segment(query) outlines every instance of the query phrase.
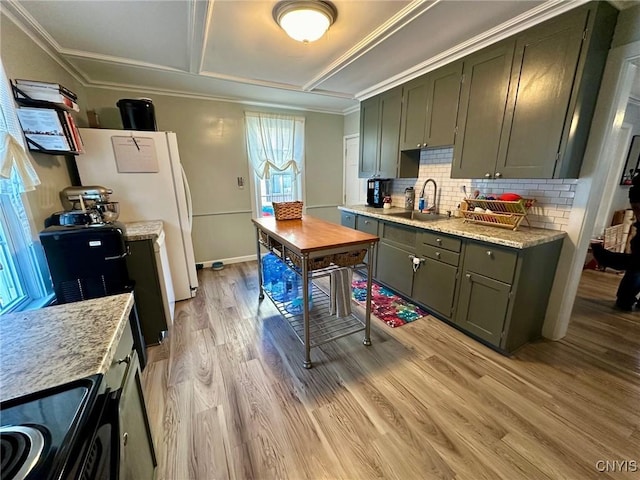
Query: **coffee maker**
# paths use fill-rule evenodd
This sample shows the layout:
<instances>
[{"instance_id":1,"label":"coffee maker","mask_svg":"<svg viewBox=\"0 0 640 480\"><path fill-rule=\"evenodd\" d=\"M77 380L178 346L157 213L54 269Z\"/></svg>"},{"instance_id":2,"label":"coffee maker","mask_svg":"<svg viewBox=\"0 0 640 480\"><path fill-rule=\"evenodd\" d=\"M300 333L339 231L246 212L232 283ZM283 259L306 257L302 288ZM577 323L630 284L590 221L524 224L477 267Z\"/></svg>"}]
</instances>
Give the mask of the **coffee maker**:
<instances>
[{"instance_id":1,"label":"coffee maker","mask_svg":"<svg viewBox=\"0 0 640 480\"><path fill-rule=\"evenodd\" d=\"M367 205L377 208L383 208L383 201L385 196L390 195L391 189L391 180L389 179L372 178L367 180Z\"/></svg>"}]
</instances>

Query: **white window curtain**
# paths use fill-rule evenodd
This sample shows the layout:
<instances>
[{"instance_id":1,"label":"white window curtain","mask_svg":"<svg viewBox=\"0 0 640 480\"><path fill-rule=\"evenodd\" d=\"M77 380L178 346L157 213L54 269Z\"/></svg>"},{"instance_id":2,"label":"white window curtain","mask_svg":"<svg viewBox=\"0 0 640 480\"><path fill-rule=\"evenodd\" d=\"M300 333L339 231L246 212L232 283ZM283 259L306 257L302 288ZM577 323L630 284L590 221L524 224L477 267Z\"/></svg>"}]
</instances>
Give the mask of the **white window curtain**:
<instances>
[{"instance_id":1,"label":"white window curtain","mask_svg":"<svg viewBox=\"0 0 640 480\"><path fill-rule=\"evenodd\" d=\"M10 86L1 61L0 63L0 145L0 189L5 192L16 185L21 193L32 191L41 183L26 151L22 132L15 109L9 107L13 105L13 97ZM12 181L13 175L18 177Z\"/></svg>"},{"instance_id":2,"label":"white window curtain","mask_svg":"<svg viewBox=\"0 0 640 480\"><path fill-rule=\"evenodd\" d=\"M245 112L245 119L249 162L258 178L263 179L271 179L271 173L289 171L296 177L302 170L304 151L304 136L305 118L301 117L253 112Z\"/></svg>"},{"instance_id":3,"label":"white window curtain","mask_svg":"<svg viewBox=\"0 0 640 480\"><path fill-rule=\"evenodd\" d=\"M41 307L49 303L52 297L52 285L41 245L36 242L36 234L31 221L31 215L23 192L33 191L40 182L31 162L29 154L25 147L24 139L17 116L10 84L0 59L0 315L9 312Z\"/></svg>"}]
</instances>

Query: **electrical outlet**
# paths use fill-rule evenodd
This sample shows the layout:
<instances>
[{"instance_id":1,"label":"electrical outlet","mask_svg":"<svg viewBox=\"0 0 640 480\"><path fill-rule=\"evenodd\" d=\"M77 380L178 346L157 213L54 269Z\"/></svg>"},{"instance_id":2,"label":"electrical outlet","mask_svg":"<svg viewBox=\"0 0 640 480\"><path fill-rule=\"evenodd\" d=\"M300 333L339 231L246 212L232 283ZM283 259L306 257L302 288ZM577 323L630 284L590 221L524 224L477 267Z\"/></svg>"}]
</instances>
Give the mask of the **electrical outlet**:
<instances>
[{"instance_id":1,"label":"electrical outlet","mask_svg":"<svg viewBox=\"0 0 640 480\"><path fill-rule=\"evenodd\" d=\"M242 177L237 177L237 184L239 189L243 189L244 187L244 178Z\"/></svg>"}]
</instances>

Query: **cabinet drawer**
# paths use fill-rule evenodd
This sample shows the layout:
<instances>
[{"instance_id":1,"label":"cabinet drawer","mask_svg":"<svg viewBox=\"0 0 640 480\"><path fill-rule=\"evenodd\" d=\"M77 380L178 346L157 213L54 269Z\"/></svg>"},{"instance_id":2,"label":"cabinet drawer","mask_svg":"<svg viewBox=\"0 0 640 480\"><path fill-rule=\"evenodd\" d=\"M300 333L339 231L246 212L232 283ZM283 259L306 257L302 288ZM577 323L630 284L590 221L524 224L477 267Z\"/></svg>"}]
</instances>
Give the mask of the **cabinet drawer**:
<instances>
[{"instance_id":1,"label":"cabinet drawer","mask_svg":"<svg viewBox=\"0 0 640 480\"><path fill-rule=\"evenodd\" d=\"M341 214L341 225L347 227L355 229L356 225L356 215L352 213L342 211Z\"/></svg>"},{"instance_id":2,"label":"cabinet drawer","mask_svg":"<svg viewBox=\"0 0 640 480\"><path fill-rule=\"evenodd\" d=\"M465 271L474 272L496 280L510 284L512 283L518 255L517 252L488 244L468 243L466 250L464 264Z\"/></svg>"},{"instance_id":3,"label":"cabinet drawer","mask_svg":"<svg viewBox=\"0 0 640 480\"><path fill-rule=\"evenodd\" d=\"M459 266L459 254L454 252L449 251L442 248L433 247L429 245L422 244L417 248L418 255L424 257L443 262L453 266Z\"/></svg>"},{"instance_id":4,"label":"cabinet drawer","mask_svg":"<svg viewBox=\"0 0 640 480\"><path fill-rule=\"evenodd\" d=\"M399 226L396 224L383 223L381 235L384 240L392 242L407 247L411 250L415 248L417 233L415 229Z\"/></svg>"},{"instance_id":5,"label":"cabinet drawer","mask_svg":"<svg viewBox=\"0 0 640 480\"><path fill-rule=\"evenodd\" d=\"M456 252L460 252L461 246L461 240L457 238L444 235L433 232L424 232L419 234L418 239L418 250L420 251L423 245L428 245Z\"/></svg>"},{"instance_id":6,"label":"cabinet drawer","mask_svg":"<svg viewBox=\"0 0 640 480\"><path fill-rule=\"evenodd\" d=\"M378 227L379 223L378 220L369 217L363 216L357 216L356 223L356 229L360 231L374 235L378 236Z\"/></svg>"}]
</instances>

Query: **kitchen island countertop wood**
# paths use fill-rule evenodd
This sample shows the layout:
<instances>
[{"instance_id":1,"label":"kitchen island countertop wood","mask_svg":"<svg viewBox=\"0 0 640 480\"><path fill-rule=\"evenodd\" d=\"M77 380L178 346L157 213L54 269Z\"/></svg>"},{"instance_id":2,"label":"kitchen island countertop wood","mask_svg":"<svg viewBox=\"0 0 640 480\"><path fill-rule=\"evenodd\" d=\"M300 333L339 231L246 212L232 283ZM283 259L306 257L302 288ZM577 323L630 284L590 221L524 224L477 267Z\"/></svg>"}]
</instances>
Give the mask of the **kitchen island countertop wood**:
<instances>
[{"instance_id":1,"label":"kitchen island countertop wood","mask_svg":"<svg viewBox=\"0 0 640 480\"><path fill-rule=\"evenodd\" d=\"M0 401L5 401L96 374L105 374L111 366L116 349L126 325L134 302L132 293L126 293L22 312L3 315L0 321Z\"/></svg>"},{"instance_id":2,"label":"kitchen island countertop wood","mask_svg":"<svg viewBox=\"0 0 640 480\"><path fill-rule=\"evenodd\" d=\"M377 236L351 229L310 216L303 216L303 219L285 220L277 220L273 217L263 217L252 220L256 226L263 228L274 237L298 253L309 253L338 247L342 248L354 245L360 245L379 241Z\"/></svg>"}]
</instances>

